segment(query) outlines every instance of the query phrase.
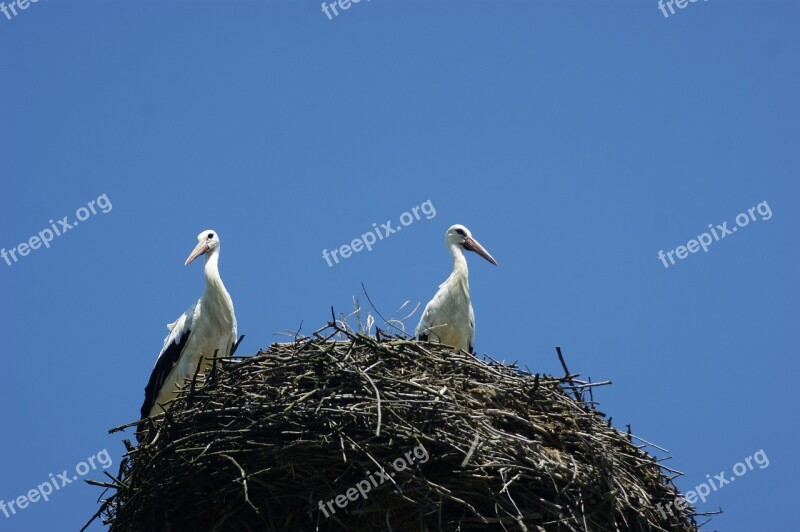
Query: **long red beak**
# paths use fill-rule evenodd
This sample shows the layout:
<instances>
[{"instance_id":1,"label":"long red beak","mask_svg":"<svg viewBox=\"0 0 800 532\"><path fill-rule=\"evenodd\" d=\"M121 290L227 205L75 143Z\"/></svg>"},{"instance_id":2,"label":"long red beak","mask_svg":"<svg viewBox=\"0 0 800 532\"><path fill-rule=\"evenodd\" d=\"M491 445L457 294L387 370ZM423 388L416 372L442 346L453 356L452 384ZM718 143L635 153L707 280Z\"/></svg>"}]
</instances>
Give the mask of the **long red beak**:
<instances>
[{"instance_id":1,"label":"long red beak","mask_svg":"<svg viewBox=\"0 0 800 532\"><path fill-rule=\"evenodd\" d=\"M477 241L471 237L467 237L463 244L464 249L475 252L476 253L491 263L497 265L496 261L486 249Z\"/></svg>"},{"instance_id":2,"label":"long red beak","mask_svg":"<svg viewBox=\"0 0 800 532\"><path fill-rule=\"evenodd\" d=\"M200 241L194 249L186 260L184 265L187 265L193 261L200 256L206 253L209 249L207 241Z\"/></svg>"}]
</instances>

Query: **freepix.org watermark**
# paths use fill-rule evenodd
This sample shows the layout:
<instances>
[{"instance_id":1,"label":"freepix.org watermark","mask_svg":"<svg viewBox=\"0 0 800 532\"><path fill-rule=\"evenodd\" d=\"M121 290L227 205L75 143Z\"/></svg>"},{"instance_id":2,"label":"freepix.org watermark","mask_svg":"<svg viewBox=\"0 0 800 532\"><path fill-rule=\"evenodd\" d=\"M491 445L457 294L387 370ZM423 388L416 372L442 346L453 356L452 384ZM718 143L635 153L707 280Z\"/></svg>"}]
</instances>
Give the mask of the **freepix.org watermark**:
<instances>
[{"instance_id":1,"label":"freepix.org watermark","mask_svg":"<svg viewBox=\"0 0 800 532\"><path fill-rule=\"evenodd\" d=\"M42 229L37 235L32 236L27 240L8 250L4 248L0 249L0 256L9 267L18 262L21 257L25 257L33 250L39 249L43 246L49 248L54 238L60 236L78 226L80 222L85 221L99 212L106 214L112 210L112 205L105 192L95 200L90 201L87 205L77 209L75 215L76 221L69 222L69 217L65 216L56 222L49 220L51 227Z\"/></svg>"},{"instance_id":2,"label":"freepix.org watermark","mask_svg":"<svg viewBox=\"0 0 800 532\"><path fill-rule=\"evenodd\" d=\"M339 10L344 11L349 9L353 4L357 4L361 2L361 0L335 0L326 4L324 0L321 5L322 11L328 18L328 20L333 20L334 16L339 16L340 12ZM332 11L333 15L330 15Z\"/></svg>"},{"instance_id":3,"label":"freepix.org watermark","mask_svg":"<svg viewBox=\"0 0 800 532\"><path fill-rule=\"evenodd\" d=\"M695 253L701 249L706 252L712 243L717 242L734 233L741 227L745 227L751 222L757 221L756 212L760 215L761 220L769 220L772 216L772 212L766 200L757 205L748 209L744 212L738 214L735 219L736 226L728 227L728 222L724 222L715 226L712 224L708 224L708 228L712 231L702 233L695 239L689 240L685 246L681 245L672 250L667 251L666 254L663 249L658 252L658 258L663 264L665 268L675 264L675 257L681 260L685 259L690 253Z\"/></svg>"},{"instance_id":4,"label":"freepix.org watermark","mask_svg":"<svg viewBox=\"0 0 800 532\"><path fill-rule=\"evenodd\" d=\"M75 467L75 474L71 476L67 469L55 476L51 472L47 481L30 490L25 494L7 501L0 499L0 510L7 519L14 515L19 511L26 509L29 505L41 501L48 502L51 495L85 475L97 469L98 465L104 469L111 467L112 460L106 448L90 457L86 461L79 462Z\"/></svg>"},{"instance_id":5,"label":"freepix.org watermark","mask_svg":"<svg viewBox=\"0 0 800 532\"><path fill-rule=\"evenodd\" d=\"M389 473L383 468L373 473L368 473L367 478L358 482L355 486L348 489L343 493L325 502L318 500L318 506L325 516L329 517L335 513L334 504L339 508L344 509L351 501L355 503L359 498L368 499L368 494L373 488L377 488L395 476L396 472L400 472L411 466L415 461L420 464L424 464L429 460L429 456L426 450L420 444L410 451L406 452L404 456L399 457L392 462L393 472Z\"/></svg>"},{"instance_id":6,"label":"freepix.org watermark","mask_svg":"<svg viewBox=\"0 0 800 532\"><path fill-rule=\"evenodd\" d=\"M5 2L0 1L0 12L5 15L7 20L11 20L19 14L18 10L23 11L27 10L30 5L38 2L40 0L12 0L7 6Z\"/></svg>"},{"instance_id":7,"label":"freepix.org watermark","mask_svg":"<svg viewBox=\"0 0 800 532\"><path fill-rule=\"evenodd\" d=\"M402 213L399 218L400 226L392 227L392 221L390 220L383 224L372 223L373 230L363 234L358 238L331 251L324 249L322 253L322 257L327 263L329 267L339 263L339 259L338 254L343 259L347 259L354 253L360 252L364 249L371 251L373 246L377 241L382 240L410 225L416 221L421 219L421 213L428 220L433 219L436 215L436 210L430 199L421 204L412 208L407 212Z\"/></svg>"},{"instance_id":8,"label":"freepix.org watermark","mask_svg":"<svg viewBox=\"0 0 800 532\"><path fill-rule=\"evenodd\" d=\"M669 503L665 506L660 503L657 504L657 509L666 520L666 512L673 512L673 506L680 512L687 503L694 504L699 498L704 504L710 494L717 491L726 485L735 481L738 477L742 477L748 472L754 470L753 461L761 469L766 469L769 465L769 460L764 450L761 449L752 455L747 457L741 462L737 462L732 468L733 476L727 476L724 470L712 478L710 474L706 474L707 482L701 483Z\"/></svg>"},{"instance_id":9,"label":"freepix.org watermark","mask_svg":"<svg viewBox=\"0 0 800 532\"><path fill-rule=\"evenodd\" d=\"M672 15L676 14L675 6L679 9L683 9L687 7L690 3L694 3L699 0L658 0L658 8L662 13L665 19ZM669 10L669 13L666 11Z\"/></svg>"}]
</instances>

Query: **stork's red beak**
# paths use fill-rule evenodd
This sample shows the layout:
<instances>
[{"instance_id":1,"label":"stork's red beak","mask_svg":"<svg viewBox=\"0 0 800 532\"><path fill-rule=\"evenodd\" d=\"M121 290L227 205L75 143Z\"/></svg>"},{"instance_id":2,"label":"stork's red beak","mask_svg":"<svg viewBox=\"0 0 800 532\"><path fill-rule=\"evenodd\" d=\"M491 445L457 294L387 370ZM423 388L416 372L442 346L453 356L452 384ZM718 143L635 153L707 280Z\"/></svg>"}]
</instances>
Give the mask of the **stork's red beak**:
<instances>
[{"instance_id":1,"label":"stork's red beak","mask_svg":"<svg viewBox=\"0 0 800 532\"><path fill-rule=\"evenodd\" d=\"M192 252L186 260L184 265L187 265L193 261L200 256L206 253L209 249L208 242L204 240L199 242Z\"/></svg>"},{"instance_id":2,"label":"stork's red beak","mask_svg":"<svg viewBox=\"0 0 800 532\"><path fill-rule=\"evenodd\" d=\"M466 250L475 252L482 257L491 263L497 265L496 261L482 245L477 241L471 237L467 237L464 241L463 246Z\"/></svg>"}]
</instances>

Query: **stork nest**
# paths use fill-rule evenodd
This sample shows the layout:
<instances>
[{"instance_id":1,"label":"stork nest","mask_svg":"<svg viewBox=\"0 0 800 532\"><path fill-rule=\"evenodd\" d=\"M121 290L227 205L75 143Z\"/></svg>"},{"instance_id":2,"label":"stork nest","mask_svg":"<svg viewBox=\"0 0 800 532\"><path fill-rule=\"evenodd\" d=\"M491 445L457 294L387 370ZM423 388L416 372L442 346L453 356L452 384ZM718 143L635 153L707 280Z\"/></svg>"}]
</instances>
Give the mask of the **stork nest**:
<instances>
[{"instance_id":1,"label":"stork nest","mask_svg":"<svg viewBox=\"0 0 800 532\"><path fill-rule=\"evenodd\" d=\"M697 531L693 509L673 504L679 495L664 467L584 400L580 390L591 385L564 378L528 374L512 365L484 361L441 345L359 334L333 326L322 334L272 346L266 351L240 361L216 365L207 383L188 383L142 445L134 447L126 440L129 452L117 478L110 482L92 482L112 490L96 515L116 531L191 531L380 530Z\"/></svg>"}]
</instances>

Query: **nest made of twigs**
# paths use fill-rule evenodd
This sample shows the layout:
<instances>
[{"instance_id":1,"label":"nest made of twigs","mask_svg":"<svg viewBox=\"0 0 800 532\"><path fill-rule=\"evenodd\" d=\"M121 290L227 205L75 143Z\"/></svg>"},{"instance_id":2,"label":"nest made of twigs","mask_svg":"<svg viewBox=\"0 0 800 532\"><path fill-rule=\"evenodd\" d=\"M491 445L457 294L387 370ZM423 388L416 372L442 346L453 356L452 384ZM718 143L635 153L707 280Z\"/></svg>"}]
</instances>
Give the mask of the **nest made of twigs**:
<instances>
[{"instance_id":1,"label":"nest made of twigs","mask_svg":"<svg viewBox=\"0 0 800 532\"><path fill-rule=\"evenodd\" d=\"M216 366L208 382L188 384L160 422L150 426L150 441L130 449L118 479L102 484L113 491L98 513L113 531L175 531L394 530L697 531L691 507L677 510L672 504L679 495L660 464L577 396L572 379L527 374L514 366L480 360L449 347L400 339L382 339L333 328L327 334L276 345L250 358Z\"/></svg>"}]
</instances>

